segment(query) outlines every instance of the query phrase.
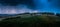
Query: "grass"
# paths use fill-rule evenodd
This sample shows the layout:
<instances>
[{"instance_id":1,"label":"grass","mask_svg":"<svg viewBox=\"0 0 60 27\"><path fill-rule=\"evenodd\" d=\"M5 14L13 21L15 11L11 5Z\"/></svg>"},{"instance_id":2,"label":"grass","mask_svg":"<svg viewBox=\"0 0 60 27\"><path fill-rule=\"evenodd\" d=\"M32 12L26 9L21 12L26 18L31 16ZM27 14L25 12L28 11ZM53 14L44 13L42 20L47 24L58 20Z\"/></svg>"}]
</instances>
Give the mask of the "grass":
<instances>
[{"instance_id":1,"label":"grass","mask_svg":"<svg viewBox=\"0 0 60 27\"><path fill-rule=\"evenodd\" d=\"M53 26L53 27L58 27L58 26L60 23L59 21L56 21L56 19L55 18L60 18L60 17L56 17L56 16L45 16L45 15L42 15L42 16L30 16L30 17L25 17L23 16L23 18L19 16L17 17L8 18L1 21L0 21L0 27L52 27ZM60 27L60 26L59 27Z\"/></svg>"}]
</instances>

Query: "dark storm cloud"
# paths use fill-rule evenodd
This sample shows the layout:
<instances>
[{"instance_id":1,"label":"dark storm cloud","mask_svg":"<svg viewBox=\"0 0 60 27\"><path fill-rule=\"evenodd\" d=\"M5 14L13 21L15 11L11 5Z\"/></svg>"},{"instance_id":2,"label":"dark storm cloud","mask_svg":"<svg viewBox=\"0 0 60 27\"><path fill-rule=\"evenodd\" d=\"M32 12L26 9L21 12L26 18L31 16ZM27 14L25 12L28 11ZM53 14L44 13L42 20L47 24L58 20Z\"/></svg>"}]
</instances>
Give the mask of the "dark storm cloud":
<instances>
[{"instance_id":1,"label":"dark storm cloud","mask_svg":"<svg viewBox=\"0 0 60 27\"><path fill-rule=\"evenodd\" d=\"M60 9L60 0L57 1L57 5Z\"/></svg>"},{"instance_id":2,"label":"dark storm cloud","mask_svg":"<svg viewBox=\"0 0 60 27\"><path fill-rule=\"evenodd\" d=\"M60 0L48 0L48 2L51 2L54 7L60 8Z\"/></svg>"},{"instance_id":3,"label":"dark storm cloud","mask_svg":"<svg viewBox=\"0 0 60 27\"><path fill-rule=\"evenodd\" d=\"M5 6L7 5L12 6L16 6L20 4L22 4L26 5L30 7L35 7L33 1L34 0L0 0L0 3Z\"/></svg>"}]
</instances>

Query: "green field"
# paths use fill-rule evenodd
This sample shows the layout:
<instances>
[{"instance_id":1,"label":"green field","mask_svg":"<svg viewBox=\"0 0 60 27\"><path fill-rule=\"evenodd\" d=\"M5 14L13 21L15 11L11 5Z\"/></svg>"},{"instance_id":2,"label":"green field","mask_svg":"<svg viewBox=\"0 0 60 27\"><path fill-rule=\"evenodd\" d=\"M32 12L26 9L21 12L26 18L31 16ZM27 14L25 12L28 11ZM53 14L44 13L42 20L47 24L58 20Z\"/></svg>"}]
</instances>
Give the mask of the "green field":
<instances>
[{"instance_id":1,"label":"green field","mask_svg":"<svg viewBox=\"0 0 60 27\"><path fill-rule=\"evenodd\" d=\"M0 27L60 27L59 24L60 26L60 17L52 15L38 15L32 16L28 15L30 16L25 15L21 15L23 16L12 17L4 19L1 21L0 22Z\"/></svg>"}]
</instances>

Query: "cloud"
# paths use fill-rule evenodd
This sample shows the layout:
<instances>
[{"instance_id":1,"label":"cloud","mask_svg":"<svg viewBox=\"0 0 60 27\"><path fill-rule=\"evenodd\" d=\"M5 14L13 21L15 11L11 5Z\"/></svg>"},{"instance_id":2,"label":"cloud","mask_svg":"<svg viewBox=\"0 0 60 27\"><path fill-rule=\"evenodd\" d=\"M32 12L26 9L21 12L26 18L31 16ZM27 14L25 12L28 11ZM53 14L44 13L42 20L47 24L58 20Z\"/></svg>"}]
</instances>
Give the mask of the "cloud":
<instances>
[{"instance_id":1,"label":"cloud","mask_svg":"<svg viewBox=\"0 0 60 27\"><path fill-rule=\"evenodd\" d=\"M15 14L16 12L16 10L6 10L5 13L10 14Z\"/></svg>"},{"instance_id":2,"label":"cloud","mask_svg":"<svg viewBox=\"0 0 60 27\"><path fill-rule=\"evenodd\" d=\"M34 8L35 6L33 0L0 0L0 4L2 4L4 6L16 6L21 4L26 5L30 8Z\"/></svg>"},{"instance_id":3,"label":"cloud","mask_svg":"<svg viewBox=\"0 0 60 27\"><path fill-rule=\"evenodd\" d=\"M55 12L55 13L60 13L60 9L54 8L57 7L57 5L59 5L59 3L57 1L59 1L57 0L57 1L56 0L54 1L54 0L51 0L51 1L49 0L50 2L47 1L47 0L0 0L0 14L19 14L19 13L25 13L25 12L36 13L36 12ZM34 2L33 2L34 1ZM55 6L54 5L55 5ZM54 6L54 7L53 7ZM36 10L35 10L36 9Z\"/></svg>"},{"instance_id":4,"label":"cloud","mask_svg":"<svg viewBox=\"0 0 60 27\"><path fill-rule=\"evenodd\" d=\"M34 12L38 12L35 10L33 10L29 8L25 5L20 5L19 7L19 5L15 7L13 6L3 6L3 9L1 6L0 11L1 9L0 14L18 14L27 12L31 13Z\"/></svg>"}]
</instances>

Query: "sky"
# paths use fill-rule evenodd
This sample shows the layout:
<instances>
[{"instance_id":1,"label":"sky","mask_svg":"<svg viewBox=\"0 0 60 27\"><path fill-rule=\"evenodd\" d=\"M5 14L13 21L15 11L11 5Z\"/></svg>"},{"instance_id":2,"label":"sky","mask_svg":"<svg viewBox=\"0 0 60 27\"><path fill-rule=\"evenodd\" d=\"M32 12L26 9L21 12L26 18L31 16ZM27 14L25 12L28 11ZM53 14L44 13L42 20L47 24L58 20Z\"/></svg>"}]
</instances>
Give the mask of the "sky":
<instances>
[{"instance_id":1,"label":"sky","mask_svg":"<svg viewBox=\"0 0 60 27\"><path fill-rule=\"evenodd\" d=\"M18 14L28 12L32 13L33 12L51 12L56 13L60 13L60 0L0 0L0 14Z\"/></svg>"}]
</instances>

